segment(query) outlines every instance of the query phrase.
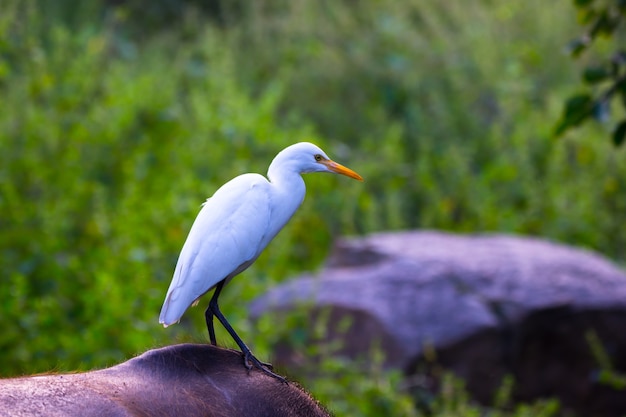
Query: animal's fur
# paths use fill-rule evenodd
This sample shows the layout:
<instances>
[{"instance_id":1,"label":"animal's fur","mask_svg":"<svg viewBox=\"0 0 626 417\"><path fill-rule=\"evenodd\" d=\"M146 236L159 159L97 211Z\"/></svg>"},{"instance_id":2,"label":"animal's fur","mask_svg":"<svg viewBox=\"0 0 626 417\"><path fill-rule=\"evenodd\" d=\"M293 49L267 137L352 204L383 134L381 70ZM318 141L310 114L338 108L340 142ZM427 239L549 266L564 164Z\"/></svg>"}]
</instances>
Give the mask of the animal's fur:
<instances>
[{"instance_id":1,"label":"animal's fur","mask_svg":"<svg viewBox=\"0 0 626 417\"><path fill-rule=\"evenodd\" d=\"M249 371L244 367L241 353L208 345L182 344L149 351L131 360L106 369L76 374L53 374L0 380L0 416L20 417L24 416L149 416L204 416L208 417L259 416L287 417L298 416L329 416L328 412L295 383L285 384L255 369Z\"/></svg>"}]
</instances>

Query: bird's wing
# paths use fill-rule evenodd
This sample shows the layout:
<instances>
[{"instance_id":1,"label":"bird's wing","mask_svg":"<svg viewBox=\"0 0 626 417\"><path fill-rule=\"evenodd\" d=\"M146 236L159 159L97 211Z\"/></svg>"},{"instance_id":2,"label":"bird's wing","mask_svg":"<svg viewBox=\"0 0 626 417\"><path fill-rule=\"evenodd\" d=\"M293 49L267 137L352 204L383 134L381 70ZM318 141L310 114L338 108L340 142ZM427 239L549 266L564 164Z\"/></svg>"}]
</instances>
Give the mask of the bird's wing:
<instances>
[{"instance_id":1,"label":"bird's wing","mask_svg":"<svg viewBox=\"0 0 626 417\"><path fill-rule=\"evenodd\" d=\"M192 303L222 280L245 270L258 256L265 247L264 237L268 230L271 216L270 193L270 185L263 176L256 174L244 174L232 180L220 188L213 196L205 202L192 227L179 257L173 278L161 311L160 322L167 325L177 322L185 311Z\"/></svg>"}]
</instances>

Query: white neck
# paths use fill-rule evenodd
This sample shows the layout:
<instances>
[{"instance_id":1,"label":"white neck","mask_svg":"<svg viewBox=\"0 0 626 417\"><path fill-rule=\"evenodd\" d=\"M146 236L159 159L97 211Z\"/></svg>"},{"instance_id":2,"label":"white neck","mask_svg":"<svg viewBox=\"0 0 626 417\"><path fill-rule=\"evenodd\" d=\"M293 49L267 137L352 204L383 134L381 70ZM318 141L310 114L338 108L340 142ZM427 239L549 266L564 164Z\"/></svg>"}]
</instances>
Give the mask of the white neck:
<instances>
[{"instance_id":1,"label":"white neck","mask_svg":"<svg viewBox=\"0 0 626 417\"><path fill-rule=\"evenodd\" d=\"M272 191L271 198L273 204L274 218L284 220L277 224L272 224L269 231L270 239L286 224L300 206L304 199L306 191L305 183L299 171L295 168L295 164L281 163L275 158L268 170L267 176L270 182Z\"/></svg>"}]
</instances>

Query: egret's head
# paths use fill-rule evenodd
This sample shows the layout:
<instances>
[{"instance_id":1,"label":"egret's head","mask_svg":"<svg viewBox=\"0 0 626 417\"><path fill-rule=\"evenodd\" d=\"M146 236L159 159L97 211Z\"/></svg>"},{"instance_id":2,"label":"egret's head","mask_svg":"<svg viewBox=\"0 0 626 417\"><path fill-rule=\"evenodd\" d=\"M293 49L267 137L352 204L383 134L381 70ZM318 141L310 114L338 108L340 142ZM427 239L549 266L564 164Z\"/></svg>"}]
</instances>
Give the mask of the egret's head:
<instances>
[{"instance_id":1,"label":"egret's head","mask_svg":"<svg viewBox=\"0 0 626 417\"><path fill-rule=\"evenodd\" d=\"M269 169L279 169L279 167L288 167L300 173L321 172L327 172L340 174L362 181L362 177L352 170L336 162L332 161L324 151L314 144L306 142L302 142L290 146L286 148L278 154Z\"/></svg>"}]
</instances>

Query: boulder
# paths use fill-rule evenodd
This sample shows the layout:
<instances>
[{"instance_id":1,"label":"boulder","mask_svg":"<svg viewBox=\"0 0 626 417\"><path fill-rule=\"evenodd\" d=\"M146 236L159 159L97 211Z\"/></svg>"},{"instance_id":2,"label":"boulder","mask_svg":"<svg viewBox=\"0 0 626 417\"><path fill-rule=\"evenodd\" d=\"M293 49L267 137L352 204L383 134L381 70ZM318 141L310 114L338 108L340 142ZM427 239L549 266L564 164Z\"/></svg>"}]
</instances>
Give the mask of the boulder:
<instances>
[{"instance_id":1,"label":"boulder","mask_svg":"<svg viewBox=\"0 0 626 417\"><path fill-rule=\"evenodd\" d=\"M275 288L254 301L251 307L254 316L294 309L302 303L312 306L312 318L330 310L328 339L341 340L343 348L339 353L353 358L366 355L372 346L381 346L386 355L386 366L402 369L407 375L430 374L436 383L437 369L449 369L466 380L469 391L480 401L492 404L494 393L506 375L513 375L516 381L514 399L527 401L542 397L558 397L566 407L597 415L621 415L626 413L626 394L600 381L599 351L606 354L615 370L626 370L626 274L608 259L594 252L535 238L497 234L477 235L460 235L430 231L412 231L397 233L380 233L361 238L339 240L325 266L319 273L301 276ZM289 365L294 356L282 347L277 361ZM344 318L348 318L353 326L345 331L336 326Z\"/></svg>"},{"instance_id":2,"label":"boulder","mask_svg":"<svg viewBox=\"0 0 626 417\"><path fill-rule=\"evenodd\" d=\"M66 374L50 374L18 378L0 379L0 416L15 417L27 417L42 416L59 417L78 416L82 417L179 416L233 417L274 416L330 416L323 408L295 383L286 384L256 369L246 370L241 352L206 345L182 344L149 351L135 358L110 368L82 373Z\"/></svg>"}]
</instances>

